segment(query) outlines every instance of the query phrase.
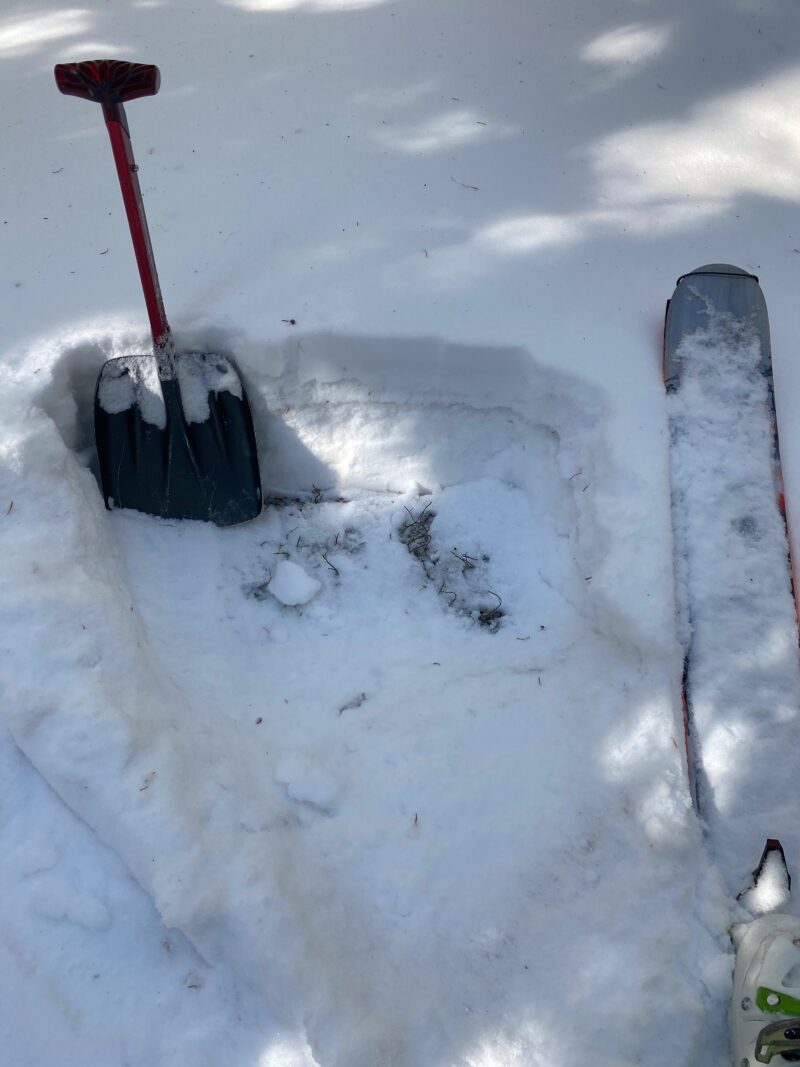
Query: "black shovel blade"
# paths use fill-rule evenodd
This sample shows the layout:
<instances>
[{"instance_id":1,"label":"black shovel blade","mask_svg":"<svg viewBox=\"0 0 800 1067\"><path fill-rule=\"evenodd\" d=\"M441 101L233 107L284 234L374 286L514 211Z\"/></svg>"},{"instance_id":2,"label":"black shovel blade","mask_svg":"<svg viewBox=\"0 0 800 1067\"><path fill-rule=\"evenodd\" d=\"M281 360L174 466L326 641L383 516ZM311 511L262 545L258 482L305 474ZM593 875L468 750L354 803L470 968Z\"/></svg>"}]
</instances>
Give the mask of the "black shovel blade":
<instances>
[{"instance_id":1,"label":"black shovel blade","mask_svg":"<svg viewBox=\"0 0 800 1067\"><path fill-rule=\"evenodd\" d=\"M126 508L165 518L209 521L221 526L235 525L257 517L263 508L254 425L239 370L226 357L199 353L177 354L168 376L160 377L155 355L124 357L108 361L101 369L95 395L95 437L105 503L109 509Z\"/></svg>"}]
</instances>

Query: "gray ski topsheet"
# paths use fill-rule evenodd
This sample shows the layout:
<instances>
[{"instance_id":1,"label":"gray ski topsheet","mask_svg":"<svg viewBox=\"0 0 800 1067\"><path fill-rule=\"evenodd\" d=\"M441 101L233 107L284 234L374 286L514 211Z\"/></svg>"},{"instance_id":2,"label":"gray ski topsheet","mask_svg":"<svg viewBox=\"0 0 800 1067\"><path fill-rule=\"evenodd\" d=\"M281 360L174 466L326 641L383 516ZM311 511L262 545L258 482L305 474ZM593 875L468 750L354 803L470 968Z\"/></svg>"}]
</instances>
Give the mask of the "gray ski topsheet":
<instances>
[{"instance_id":1,"label":"gray ski topsheet","mask_svg":"<svg viewBox=\"0 0 800 1067\"><path fill-rule=\"evenodd\" d=\"M668 392L672 508L679 635L685 653L684 684L688 754L693 797L715 857L733 893L743 886L766 837L780 837L790 856L800 855L800 822L797 803L798 732L800 728L800 657L781 492L767 310L757 278L735 267L713 263L680 278L667 310L664 344L664 377Z\"/></svg>"}]
</instances>

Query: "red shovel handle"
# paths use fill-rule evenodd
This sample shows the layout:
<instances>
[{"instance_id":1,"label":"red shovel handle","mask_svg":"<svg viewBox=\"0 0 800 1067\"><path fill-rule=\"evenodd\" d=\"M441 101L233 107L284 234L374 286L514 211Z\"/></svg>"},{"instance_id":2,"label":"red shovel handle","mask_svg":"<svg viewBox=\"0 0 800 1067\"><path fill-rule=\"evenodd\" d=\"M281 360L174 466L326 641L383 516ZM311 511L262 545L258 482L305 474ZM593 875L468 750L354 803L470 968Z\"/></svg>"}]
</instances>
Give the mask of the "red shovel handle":
<instances>
[{"instance_id":1,"label":"red shovel handle","mask_svg":"<svg viewBox=\"0 0 800 1067\"><path fill-rule=\"evenodd\" d=\"M76 96L102 103L120 104L140 97L155 95L160 88L160 71L155 65L134 63L117 60L97 60L55 65L55 77L58 88L63 94Z\"/></svg>"},{"instance_id":2,"label":"red shovel handle","mask_svg":"<svg viewBox=\"0 0 800 1067\"><path fill-rule=\"evenodd\" d=\"M94 101L102 105L121 188L146 304L155 348L164 349L169 343L170 335L157 275L131 143L123 103L137 98L157 94L160 83L160 74L157 66L116 60L96 60L56 65L54 73L57 86L62 93Z\"/></svg>"}]
</instances>

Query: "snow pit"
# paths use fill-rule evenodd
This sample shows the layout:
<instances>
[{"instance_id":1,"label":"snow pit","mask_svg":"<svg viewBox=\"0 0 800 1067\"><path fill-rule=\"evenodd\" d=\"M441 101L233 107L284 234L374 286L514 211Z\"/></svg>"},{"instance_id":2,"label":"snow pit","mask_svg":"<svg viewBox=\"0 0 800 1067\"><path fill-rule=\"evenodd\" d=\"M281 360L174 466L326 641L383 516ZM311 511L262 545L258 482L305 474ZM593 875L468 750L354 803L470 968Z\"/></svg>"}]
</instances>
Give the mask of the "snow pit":
<instances>
[{"instance_id":1,"label":"snow pit","mask_svg":"<svg viewBox=\"0 0 800 1067\"><path fill-rule=\"evenodd\" d=\"M649 995L663 997L665 957L681 959L698 931L674 924L693 888L684 873L695 838L687 830L686 788L675 738L671 693L663 686L672 646L644 646L603 575L619 568L604 532L604 516L614 512L614 475L605 457L599 399L583 384L542 368L523 350L449 345L435 339L384 340L308 335L292 346L230 352L244 370L259 433L266 501L260 520L230 530L104 510L93 475L68 447L87 396L57 397L56 375L38 386L59 426L8 401L7 422L15 443L4 455L3 487L16 502L4 542L18 580L1 600L18 669L5 681L1 713L23 751L77 813L116 849L169 925L180 929L207 962L225 961L303 1036L325 1067L575 1063L589 1052L587 1035L601 1033L601 1019L646 1010ZM603 755L647 719L649 741L611 775ZM635 1064L651 1046L652 1034L631 1034L624 1063ZM672 990L686 1016L701 1025L700 999ZM591 1037L593 1062L622 1063L612 1034L605 1060ZM587 1025L564 1032L559 1020L579 1012ZM100 925L99 909L84 908L77 921ZM629 959L610 979L604 960ZM416 551L409 536L409 521L424 533Z\"/></svg>"}]
</instances>

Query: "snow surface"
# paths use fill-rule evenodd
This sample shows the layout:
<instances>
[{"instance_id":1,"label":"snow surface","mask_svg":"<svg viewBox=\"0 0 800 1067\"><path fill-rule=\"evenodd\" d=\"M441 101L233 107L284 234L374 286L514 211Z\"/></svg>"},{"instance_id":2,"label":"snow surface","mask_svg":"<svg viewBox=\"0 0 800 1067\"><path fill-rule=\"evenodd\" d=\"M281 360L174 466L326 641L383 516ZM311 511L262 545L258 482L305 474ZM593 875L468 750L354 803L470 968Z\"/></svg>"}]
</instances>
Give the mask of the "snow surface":
<instances>
[{"instance_id":1,"label":"snow surface","mask_svg":"<svg viewBox=\"0 0 800 1067\"><path fill-rule=\"evenodd\" d=\"M665 409L658 357L663 306L678 274L717 259L760 273L770 310L789 509L800 518L800 422L794 420L796 304L800 26L790 0L547 1L493 5L464 0L242 0L114 5L88 0L82 7L6 5L0 18L4 187L0 385L0 596L4 917L0 953L4 1055L18 1063L178 1064L470 1067L726 1063L732 957L726 927L742 915L691 814L681 749ZM267 503L261 520L233 531L104 511L93 472L91 406L99 366L147 351L146 322L101 118L93 105L55 93L52 62L102 55L159 62L163 91L127 107L167 307L180 349L233 360L244 374L260 440ZM307 605L282 605L268 591L281 560L298 565L321 586ZM721 770L731 805L766 811L770 785Z\"/></svg>"}]
</instances>

